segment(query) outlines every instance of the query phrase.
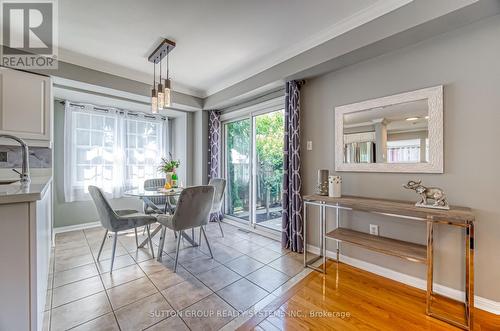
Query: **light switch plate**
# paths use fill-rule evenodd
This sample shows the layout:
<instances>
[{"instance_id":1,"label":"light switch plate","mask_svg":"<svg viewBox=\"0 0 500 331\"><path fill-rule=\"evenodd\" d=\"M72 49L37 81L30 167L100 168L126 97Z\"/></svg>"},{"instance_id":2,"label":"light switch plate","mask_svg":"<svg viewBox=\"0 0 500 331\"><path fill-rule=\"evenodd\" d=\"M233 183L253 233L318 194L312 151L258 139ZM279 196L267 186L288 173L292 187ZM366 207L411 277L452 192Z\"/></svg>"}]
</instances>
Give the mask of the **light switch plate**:
<instances>
[{"instance_id":1,"label":"light switch plate","mask_svg":"<svg viewBox=\"0 0 500 331\"><path fill-rule=\"evenodd\" d=\"M312 141L307 141L307 144L306 149L309 151L313 149L312 145Z\"/></svg>"},{"instance_id":2,"label":"light switch plate","mask_svg":"<svg viewBox=\"0 0 500 331\"><path fill-rule=\"evenodd\" d=\"M375 235L378 236L379 234L379 227L378 225L370 224L370 233L371 235Z\"/></svg>"}]
</instances>

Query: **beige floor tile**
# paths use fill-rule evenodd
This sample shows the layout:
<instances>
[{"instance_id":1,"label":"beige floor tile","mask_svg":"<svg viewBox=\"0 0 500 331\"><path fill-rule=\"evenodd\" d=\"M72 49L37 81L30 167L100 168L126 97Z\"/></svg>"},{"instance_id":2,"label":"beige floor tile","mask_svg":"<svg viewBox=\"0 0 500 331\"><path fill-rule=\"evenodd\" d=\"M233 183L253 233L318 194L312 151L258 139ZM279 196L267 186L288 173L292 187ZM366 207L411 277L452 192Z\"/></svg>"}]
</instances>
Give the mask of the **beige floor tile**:
<instances>
[{"instance_id":1,"label":"beige floor tile","mask_svg":"<svg viewBox=\"0 0 500 331\"><path fill-rule=\"evenodd\" d=\"M226 266L236 272L242 276L245 276L254 271L264 266L264 264L248 256L244 255L242 256L230 261L231 262L226 263Z\"/></svg>"},{"instance_id":2,"label":"beige floor tile","mask_svg":"<svg viewBox=\"0 0 500 331\"><path fill-rule=\"evenodd\" d=\"M268 331L277 331L284 330L277 327L271 323L266 319L257 326L261 329L257 329L257 330Z\"/></svg>"},{"instance_id":3,"label":"beige floor tile","mask_svg":"<svg viewBox=\"0 0 500 331\"><path fill-rule=\"evenodd\" d=\"M286 281L291 278L287 275L273 268L268 266L264 266L264 267L246 276L247 279L269 292L271 292L286 282Z\"/></svg>"},{"instance_id":4,"label":"beige floor tile","mask_svg":"<svg viewBox=\"0 0 500 331\"><path fill-rule=\"evenodd\" d=\"M154 273L148 276L158 289L161 291L177 284L181 283L194 277L191 274L181 267L178 267L176 273L173 272L173 270L166 270Z\"/></svg>"},{"instance_id":5,"label":"beige floor tile","mask_svg":"<svg viewBox=\"0 0 500 331\"><path fill-rule=\"evenodd\" d=\"M182 262L182 266L187 270L193 274L198 274L209 270L219 266L221 265L220 263L208 256L203 256L205 257L201 257Z\"/></svg>"},{"instance_id":6,"label":"beige floor tile","mask_svg":"<svg viewBox=\"0 0 500 331\"><path fill-rule=\"evenodd\" d=\"M298 261L297 260L297 259L292 256L288 255L285 255L269 263L269 267L270 266L286 274L291 277L295 276L297 274L304 269L304 268L303 264Z\"/></svg>"},{"instance_id":7,"label":"beige floor tile","mask_svg":"<svg viewBox=\"0 0 500 331\"><path fill-rule=\"evenodd\" d=\"M161 271L173 271L174 262L167 254L163 254L161 262L159 262L155 259L151 259L143 262L140 262L139 265L144 272L148 275Z\"/></svg>"},{"instance_id":8,"label":"beige floor tile","mask_svg":"<svg viewBox=\"0 0 500 331\"><path fill-rule=\"evenodd\" d=\"M274 260L280 257L282 254L269 249L264 247L247 253L247 255L265 264L269 263Z\"/></svg>"},{"instance_id":9,"label":"beige floor tile","mask_svg":"<svg viewBox=\"0 0 500 331\"><path fill-rule=\"evenodd\" d=\"M228 286L217 292L218 295L231 305L231 306L240 311L245 311L253 305L269 294L264 290L246 279L240 279L240 280Z\"/></svg>"},{"instance_id":10,"label":"beige floor tile","mask_svg":"<svg viewBox=\"0 0 500 331\"><path fill-rule=\"evenodd\" d=\"M84 233L82 230L77 230L75 231L66 232L62 233L59 233L55 235L55 241L56 245L65 243L69 242L84 241L86 240Z\"/></svg>"},{"instance_id":11,"label":"beige floor tile","mask_svg":"<svg viewBox=\"0 0 500 331\"><path fill-rule=\"evenodd\" d=\"M103 249L99 258L103 260L107 259L111 259L112 255L112 245L106 245ZM115 257L116 257L128 254L128 252L123 246L119 245L117 245L115 253ZM93 254L96 259L99 251L99 247L95 248L91 248Z\"/></svg>"},{"instance_id":12,"label":"beige floor tile","mask_svg":"<svg viewBox=\"0 0 500 331\"><path fill-rule=\"evenodd\" d=\"M255 234L254 233L251 237L250 241L254 243L262 246L266 246L270 244L277 243L278 243L278 241L268 238L267 237Z\"/></svg>"},{"instance_id":13,"label":"beige floor tile","mask_svg":"<svg viewBox=\"0 0 500 331\"><path fill-rule=\"evenodd\" d=\"M179 253L178 261L182 263L190 260L208 256L196 247L192 247L185 248L180 250ZM175 260L175 252L171 252L173 253L169 253L170 257Z\"/></svg>"},{"instance_id":14,"label":"beige floor tile","mask_svg":"<svg viewBox=\"0 0 500 331\"><path fill-rule=\"evenodd\" d=\"M115 311L116 317L122 331L131 331L142 330L168 317L173 316L175 312L171 309L171 307L160 293L158 293L142 299L119 309Z\"/></svg>"},{"instance_id":15,"label":"beige floor tile","mask_svg":"<svg viewBox=\"0 0 500 331\"><path fill-rule=\"evenodd\" d=\"M146 246L137 250L133 252L129 252L132 257L137 263L145 261L151 259L153 259L153 256L149 247L149 245ZM156 245L155 247L154 245L154 253L155 253L154 257L156 257L157 249Z\"/></svg>"},{"instance_id":16,"label":"beige floor tile","mask_svg":"<svg viewBox=\"0 0 500 331\"><path fill-rule=\"evenodd\" d=\"M147 329L147 331L163 331L167 330L178 331L189 331L189 329L186 325L182 320L182 319L177 316L172 316L167 319L160 322L154 325Z\"/></svg>"},{"instance_id":17,"label":"beige floor tile","mask_svg":"<svg viewBox=\"0 0 500 331\"><path fill-rule=\"evenodd\" d=\"M223 264L228 262L243 255L241 252L234 249L233 248L216 242L217 243L211 243L212 252L214 257L214 259ZM204 251L208 256L209 254L208 249L206 244L199 249Z\"/></svg>"},{"instance_id":18,"label":"beige floor tile","mask_svg":"<svg viewBox=\"0 0 500 331\"><path fill-rule=\"evenodd\" d=\"M242 277L236 273L223 265L220 266L195 276L200 280L213 291L217 291L234 282Z\"/></svg>"},{"instance_id":19,"label":"beige floor tile","mask_svg":"<svg viewBox=\"0 0 500 331\"><path fill-rule=\"evenodd\" d=\"M133 258L129 255L122 255L124 256L119 256L115 258L114 263L113 270L117 270L121 268L135 264L135 262ZM108 260L101 260L96 262L96 266L97 266L100 273L105 273L110 271L111 263L111 259L106 259Z\"/></svg>"},{"instance_id":20,"label":"beige floor tile","mask_svg":"<svg viewBox=\"0 0 500 331\"><path fill-rule=\"evenodd\" d=\"M57 272L66 270L84 265L89 264L94 262L93 256L89 253L88 254L80 255L70 255L63 258L56 258L55 261L55 271Z\"/></svg>"},{"instance_id":21,"label":"beige floor tile","mask_svg":"<svg viewBox=\"0 0 500 331\"><path fill-rule=\"evenodd\" d=\"M275 241L273 241L273 242L267 245L265 245L265 247L277 252L283 254L283 255L288 253L290 251L284 248L283 249L281 242Z\"/></svg>"},{"instance_id":22,"label":"beige floor tile","mask_svg":"<svg viewBox=\"0 0 500 331\"><path fill-rule=\"evenodd\" d=\"M145 276L145 274L139 266L135 264L129 266L115 270L111 273L107 273L101 274L102 281L106 289L108 289L128 282Z\"/></svg>"},{"instance_id":23,"label":"beige floor tile","mask_svg":"<svg viewBox=\"0 0 500 331\"><path fill-rule=\"evenodd\" d=\"M60 260L69 259L73 257L84 255L88 255L92 253L86 242L84 242L81 247L73 248L73 247L65 249L57 249L54 254L55 261Z\"/></svg>"},{"instance_id":24,"label":"beige floor tile","mask_svg":"<svg viewBox=\"0 0 500 331\"><path fill-rule=\"evenodd\" d=\"M54 282L52 286L57 287L88 278L98 275L98 271L94 263L85 265L56 273L54 275Z\"/></svg>"},{"instance_id":25,"label":"beige floor tile","mask_svg":"<svg viewBox=\"0 0 500 331\"><path fill-rule=\"evenodd\" d=\"M240 252L244 254L250 253L251 252L262 248L262 246L255 244L249 241L244 239L240 239L239 241L238 239L238 243L231 247Z\"/></svg>"},{"instance_id":26,"label":"beige floor tile","mask_svg":"<svg viewBox=\"0 0 500 331\"><path fill-rule=\"evenodd\" d=\"M96 276L86 279L59 287L53 289L52 302L52 307L57 307L72 301L74 301L93 294L100 292L104 290L101 280L99 276Z\"/></svg>"},{"instance_id":27,"label":"beige floor tile","mask_svg":"<svg viewBox=\"0 0 500 331\"><path fill-rule=\"evenodd\" d=\"M115 317L113 313L109 313L80 325L73 329L70 330L75 331L97 331L95 330L104 331L118 331L120 330L116 321Z\"/></svg>"},{"instance_id":28,"label":"beige floor tile","mask_svg":"<svg viewBox=\"0 0 500 331\"><path fill-rule=\"evenodd\" d=\"M194 331L202 330L205 331L214 331L219 329L229 322L235 317L237 316L237 312L223 300L215 294L212 294L182 311L182 318L189 328Z\"/></svg>"},{"instance_id":29,"label":"beige floor tile","mask_svg":"<svg viewBox=\"0 0 500 331\"><path fill-rule=\"evenodd\" d=\"M171 287L161 292L162 293L175 310L181 310L210 295L212 291L197 279L191 279Z\"/></svg>"},{"instance_id":30,"label":"beige floor tile","mask_svg":"<svg viewBox=\"0 0 500 331\"><path fill-rule=\"evenodd\" d=\"M153 294L157 292L157 290L153 284L149 281L147 277L144 277L139 279L117 286L107 290L108 295L114 310Z\"/></svg>"},{"instance_id":31,"label":"beige floor tile","mask_svg":"<svg viewBox=\"0 0 500 331\"><path fill-rule=\"evenodd\" d=\"M70 303L51 310L51 331L66 330L91 320L112 311L105 292L101 292L96 294Z\"/></svg>"}]
</instances>

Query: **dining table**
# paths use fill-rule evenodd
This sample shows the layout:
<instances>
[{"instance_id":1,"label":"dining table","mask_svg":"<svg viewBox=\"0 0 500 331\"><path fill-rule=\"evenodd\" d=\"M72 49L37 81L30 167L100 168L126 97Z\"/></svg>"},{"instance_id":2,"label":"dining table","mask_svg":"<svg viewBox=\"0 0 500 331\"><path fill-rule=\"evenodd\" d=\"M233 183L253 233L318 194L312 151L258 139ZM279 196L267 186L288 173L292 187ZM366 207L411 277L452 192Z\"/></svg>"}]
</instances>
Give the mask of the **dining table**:
<instances>
[{"instance_id":1,"label":"dining table","mask_svg":"<svg viewBox=\"0 0 500 331\"><path fill-rule=\"evenodd\" d=\"M149 207L153 210L155 214L173 214L175 210L175 206L172 204L171 199L179 196L183 190L182 187L168 189L162 188L138 189L134 189L125 191L124 195L132 197L136 197L140 199ZM192 229L192 236L187 235L184 231L180 231L183 238L187 240L192 246L199 246L194 239L194 229ZM166 197L166 202L165 206L159 206L152 201L155 197ZM161 230L161 226L157 226L151 233L151 237L154 237ZM148 239L144 239L139 246L140 249L147 243Z\"/></svg>"}]
</instances>

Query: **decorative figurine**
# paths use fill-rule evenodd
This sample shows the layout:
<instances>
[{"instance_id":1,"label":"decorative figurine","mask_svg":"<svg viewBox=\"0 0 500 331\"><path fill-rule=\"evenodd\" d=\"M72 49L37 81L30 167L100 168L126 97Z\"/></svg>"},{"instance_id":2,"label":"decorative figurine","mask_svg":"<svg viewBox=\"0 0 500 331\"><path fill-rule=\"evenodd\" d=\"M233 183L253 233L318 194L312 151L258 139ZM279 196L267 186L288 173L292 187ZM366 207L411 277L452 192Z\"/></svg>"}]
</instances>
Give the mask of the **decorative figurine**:
<instances>
[{"instance_id":1,"label":"decorative figurine","mask_svg":"<svg viewBox=\"0 0 500 331\"><path fill-rule=\"evenodd\" d=\"M335 176L331 175L333 176L329 176L328 180L329 182L329 197L333 197L340 198L341 196L341 188L342 180L341 176Z\"/></svg>"},{"instance_id":2,"label":"decorative figurine","mask_svg":"<svg viewBox=\"0 0 500 331\"><path fill-rule=\"evenodd\" d=\"M450 208L444 192L442 189L434 187L426 187L421 184L422 180L416 181L411 180L405 185L403 185L404 188L413 190L419 195L420 199L414 206L428 208L442 209L449 210ZM428 200L432 200L434 202L429 204Z\"/></svg>"},{"instance_id":3,"label":"decorative figurine","mask_svg":"<svg viewBox=\"0 0 500 331\"><path fill-rule=\"evenodd\" d=\"M328 180L329 170L323 169L319 170L318 171L318 177L317 190L317 194L323 196L327 196L328 194Z\"/></svg>"}]
</instances>

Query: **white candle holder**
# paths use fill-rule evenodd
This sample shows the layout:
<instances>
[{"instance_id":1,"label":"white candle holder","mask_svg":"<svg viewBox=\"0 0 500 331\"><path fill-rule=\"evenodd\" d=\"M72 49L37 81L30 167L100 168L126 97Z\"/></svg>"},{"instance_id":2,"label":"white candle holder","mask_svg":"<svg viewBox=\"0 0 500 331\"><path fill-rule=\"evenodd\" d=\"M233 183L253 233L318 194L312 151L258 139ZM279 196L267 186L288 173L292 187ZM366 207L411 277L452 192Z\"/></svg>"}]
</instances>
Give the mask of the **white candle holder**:
<instances>
[{"instance_id":1,"label":"white candle holder","mask_svg":"<svg viewBox=\"0 0 500 331\"><path fill-rule=\"evenodd\" d=\"M329 188L328 193L329 193L329 197L333 197L340 198L341 196L341 190L342 180L341 176L329 176L328 180L329 184Z\"/></svg>"}]
</instances>

